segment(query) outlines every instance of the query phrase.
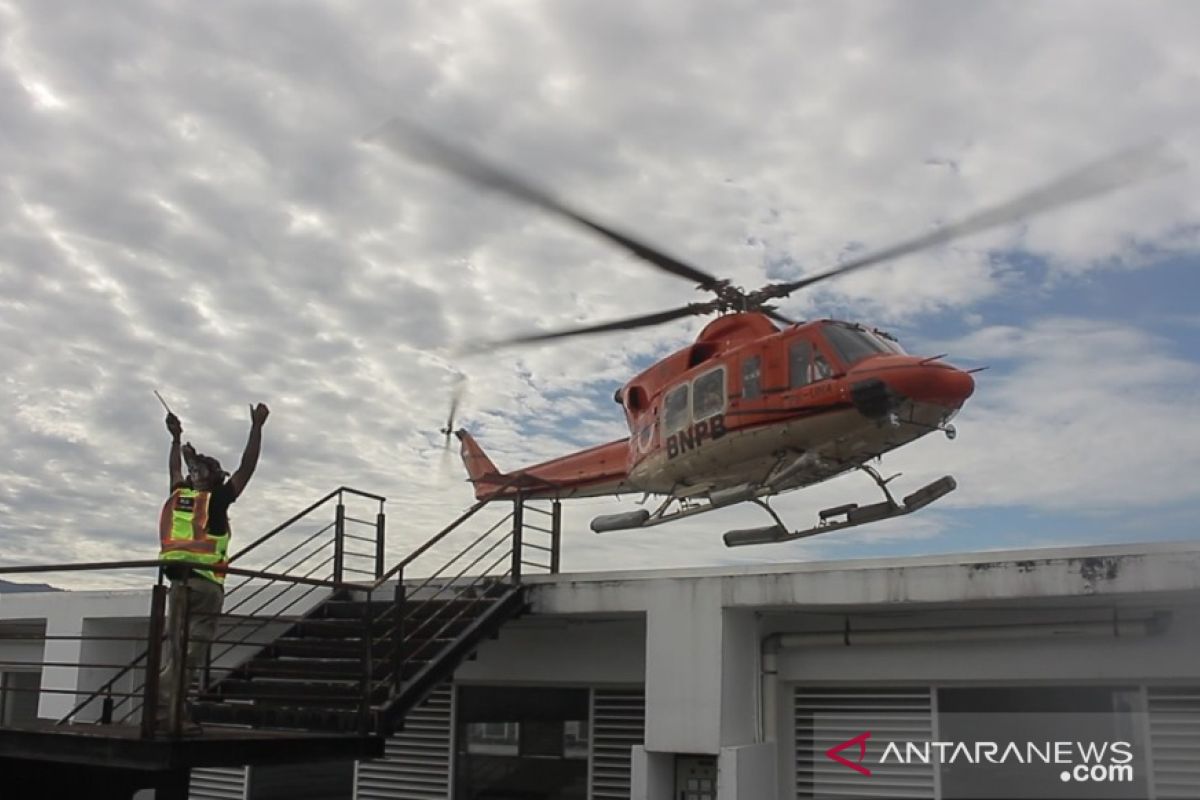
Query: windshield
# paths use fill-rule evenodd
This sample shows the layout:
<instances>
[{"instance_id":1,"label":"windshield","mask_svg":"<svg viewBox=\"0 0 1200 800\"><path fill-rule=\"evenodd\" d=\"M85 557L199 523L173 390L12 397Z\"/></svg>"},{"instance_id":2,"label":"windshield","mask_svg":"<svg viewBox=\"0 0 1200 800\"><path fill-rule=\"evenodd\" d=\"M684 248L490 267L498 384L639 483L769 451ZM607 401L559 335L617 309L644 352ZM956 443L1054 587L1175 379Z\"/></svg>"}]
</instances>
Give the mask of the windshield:
<instances>
[{"instance_id":1,"label":"windshield","mask_svg":"<svg viewBox=\"0 0 1200 800\"><path fill-rule=\"evenodd\" d=\"M886 340L860 327L837 323L832 323L824 326L822 330L826 338L833 347L845 365L849 366L870 356L881 354L894 354L903 352L897 343Z\"/></svg>"}]
</instances>

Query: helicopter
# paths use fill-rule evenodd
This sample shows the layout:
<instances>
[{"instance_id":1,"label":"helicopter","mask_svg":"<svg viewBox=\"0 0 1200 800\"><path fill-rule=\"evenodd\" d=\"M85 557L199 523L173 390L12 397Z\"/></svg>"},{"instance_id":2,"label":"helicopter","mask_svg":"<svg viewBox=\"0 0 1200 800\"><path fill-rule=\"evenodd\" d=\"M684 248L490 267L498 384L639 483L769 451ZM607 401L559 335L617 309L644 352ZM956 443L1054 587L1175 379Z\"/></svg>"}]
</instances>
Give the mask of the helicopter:
<instances>
[{"instance_id":1,"label":"helicopter","mask_svg":"<svg viewBox=\"0 0 1200 800\"><path fill-rule=\"evenodd\" d=\"M439 168L579 225L664 273L686 280L714 297L660 312L551 332L532 333L473 347L477 351L657 325L691 316L717 314L690 344L646 368L614 392L629 428L629 436L509 472L500 471L469 431L455 428L456 399L442 433L460 440L460 455L478 502L520 497L561 499L631 494L664 497L657 507L594 517L590 527L597 533L646 528L745 502L757 505L773 518L769 526L727 532L722 539L729 547L790 541L909 514L956 490L954 477L946 475L897 500L884 477L873 464L886 454L936 431L955 439L954 417L975 391L974 370L960 370L937 356L908 355L893 335L862 323L828 319L798 322L781 315L774 302L807 287L1120 188L1174 167L1154 145L1132 149L1087 165L1035 190L926 233L793 281L775 282L749 292L570 207L546 191L404 120L394 119L368 138L395 150L418 153ZM845 504L820 510L812 526L790 531L770 505L771 498L854 471L865 472L884 494L880 502Z\"/></svg>"}]
</instances>

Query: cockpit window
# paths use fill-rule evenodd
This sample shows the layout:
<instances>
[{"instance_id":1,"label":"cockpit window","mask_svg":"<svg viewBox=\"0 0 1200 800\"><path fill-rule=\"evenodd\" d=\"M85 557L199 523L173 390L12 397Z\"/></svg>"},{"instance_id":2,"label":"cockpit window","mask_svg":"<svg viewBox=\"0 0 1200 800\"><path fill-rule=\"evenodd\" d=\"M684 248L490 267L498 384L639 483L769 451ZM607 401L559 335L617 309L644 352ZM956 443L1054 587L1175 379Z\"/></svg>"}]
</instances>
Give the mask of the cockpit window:
<instances>
[{"instance_id":1,"label":"cockpit window","mask_svg":"<svg viewBox=\"0 0 1200 800\"><path fill-rule=\"evenodd\" d=\"M664 434L668 434L687 426L689 419L689 389L690 385L685 383L668 392L663 403L663 428Z\"/></svg>"},{"instance_id":2,"label":"cockpit window","mask_svg":"<svg viewBox=\"0 0 1200 800\"><path fill-rule=\"evenodd\" d=\"M822 331L845 365L849 366L870 356L881 354L890 354L901 352L898 346L887 342L864 329L848 325L835 323L823 326Z\"/></svg>"},{"instance_id":3,"label":"cockpit window","mask_svg":"<svg viewBox=\"0 0 1200 800\"><path fill-rule=\"evenodd\" d=\"M792 343L789 349L789 388L797 388L829 378L833 372L824 356L814 350L812 343L806 340L801 340Z\"/></svg>"}]
</instances>

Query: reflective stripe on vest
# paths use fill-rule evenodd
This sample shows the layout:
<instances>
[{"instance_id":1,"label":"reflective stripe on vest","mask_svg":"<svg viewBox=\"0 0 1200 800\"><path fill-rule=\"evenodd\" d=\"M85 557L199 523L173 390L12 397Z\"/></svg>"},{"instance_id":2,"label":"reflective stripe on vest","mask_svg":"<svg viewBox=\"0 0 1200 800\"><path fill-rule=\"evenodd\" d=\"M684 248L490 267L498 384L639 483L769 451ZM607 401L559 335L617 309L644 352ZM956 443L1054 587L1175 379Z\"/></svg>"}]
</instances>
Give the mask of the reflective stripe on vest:
<instances>
[{"instance_id":1,"label":"reflective stripe on vest","mask_svg":"<svg viewBox=\"0 0 1200 800\"><path fill-rule=\"evenodd\" d=\"M227 552L231 531L227 529L224 535L212 536L208 530L211 493L187 488L175 489L164 505L160 517L159 531L160 537L160 560L177 561L206 566L225 566L227 562ZM205 569L193 571L195 574L220 584L224 582L224 573Z\"/></svg>"}]
</instances>

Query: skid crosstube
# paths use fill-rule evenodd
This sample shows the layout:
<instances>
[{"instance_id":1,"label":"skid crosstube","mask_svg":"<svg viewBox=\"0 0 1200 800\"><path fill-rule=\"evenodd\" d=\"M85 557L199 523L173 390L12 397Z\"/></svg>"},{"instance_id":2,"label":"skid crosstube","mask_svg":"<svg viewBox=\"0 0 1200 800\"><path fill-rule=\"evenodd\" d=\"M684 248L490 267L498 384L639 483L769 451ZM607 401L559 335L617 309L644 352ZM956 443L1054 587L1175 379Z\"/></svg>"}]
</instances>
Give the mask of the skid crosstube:
<instances>
[{"instance_id":1,"label":"skid crosstube","mask_svg":"<svg viewBox=\"0 0 1200 800\"><path fill-rule=\"evenodd\" d=\"M904 498L902 503L898 504L889 499L882 502L864 506L849 504L826 510L820 514L821 523L808 529L789 532L780 524L757 528L729 531L723 536L726 546L730 547L785 542L906 515L925 507L954 490L958 486L952 476L943 476ZM845 519L835 519L841 516Z\"/></svg>"}]
</instances>

